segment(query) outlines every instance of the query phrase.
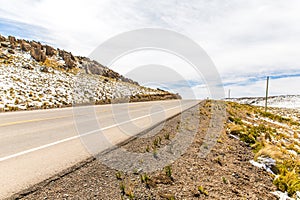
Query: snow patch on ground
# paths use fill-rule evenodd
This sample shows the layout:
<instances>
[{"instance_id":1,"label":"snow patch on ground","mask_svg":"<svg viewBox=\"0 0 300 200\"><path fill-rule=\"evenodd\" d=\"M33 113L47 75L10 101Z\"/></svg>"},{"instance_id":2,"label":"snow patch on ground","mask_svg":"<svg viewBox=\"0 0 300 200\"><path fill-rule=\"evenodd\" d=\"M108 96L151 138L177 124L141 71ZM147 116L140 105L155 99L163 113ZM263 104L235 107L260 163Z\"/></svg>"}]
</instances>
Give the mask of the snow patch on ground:
<instances>
[{"instance_id":1,"label":"snow patch on ground","mask_svg":"<svg viewBox=\"0 0 300 200\"><path fill-rule=\"evenodd\" d=\"M274 196L278 197L279 200L295 200L295 199L288 196L287 192L284 193L280 191L274 191L276 192L271 192L271 194L276 195ZM299 200L300 196L299 198L296 198L296 200Z\"/></svg>"},{"instance_id":2,"label":"snow patch on ground","mask_svg":"<svg viewBox=\"0 0 300 200\"><path fill-rule=\"evenodd\" d=\"M272 107L285 108L300 109L300 95L283 95L281 96L277 96L269 97L268 100L268 106ZM235 98L227 99L225 100L230 101L237 102L243 104L247 104L257 106L265 106L265 98L261 97L247 97L243 98Z\"/></svg>"},{"instance_id":3,"label":"snow patch on ground","mask_svg":"<svg viewBox=\"0 0 300 200\"><path fill-rule=\"evenodd\" d=\"M257 168L261 168L267 171L267 172L272 174L275 175L273 171L272 172L272 167L276 166L276 161L274 159L270 158L259 157L257 160L257 162L253 160L250 160L250 163L254 166L259 167Z\"/></svg>"}]
</instances>

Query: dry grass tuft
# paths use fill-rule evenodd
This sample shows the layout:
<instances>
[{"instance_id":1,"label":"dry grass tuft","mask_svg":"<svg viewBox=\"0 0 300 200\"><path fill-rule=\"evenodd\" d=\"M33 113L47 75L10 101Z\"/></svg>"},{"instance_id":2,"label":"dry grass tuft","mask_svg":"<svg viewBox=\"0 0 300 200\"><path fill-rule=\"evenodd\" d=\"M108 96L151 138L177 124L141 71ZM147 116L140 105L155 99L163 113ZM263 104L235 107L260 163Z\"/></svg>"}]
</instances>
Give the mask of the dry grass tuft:
<instances>
[{"instance_id":1,"label":"dry grass tuft","mask_svg":"<svg viewBox=\"0 0 300 200\"><path fill-rule=\"evenodd\" d=\"M265 144L265 145L262 149L257 152L254 158L255 160L259 157L268 157L272 158L277 161L281 161L286 158L286 154L285 156L282 151L277 147L273 145L267 144Z\"/></svg>"},{"instance_id":2,"label":"dry grass tuft","mask_svg":"<svg viewBox=\"0 0 300 200\"><path fill-rule=\"evenodd\" d=\"M251 146L255 154L254 160L256 160L260 157L268 157L276 160L276 166L278 173L274 181L274 183L278 189L284 192L286 191L291 196L295 195L295 191L300 191L300 162L299 155L292 154L287 150L292 150L298 153L298 139L296 131L290 135L290 130L300 125L299 123L292 120L292 119L268 112L264 112L258 107L240 104L231 102L227 102L227 111L229 115L227 127L229 133L239 136L240 139ZM275 125L272 123L267 122L262 118L268 118L275 121L289 125L288 129L284 126ZM252 126L251 123L243 124L243 120L254 122Z\"/></svg>"}]
</instances>

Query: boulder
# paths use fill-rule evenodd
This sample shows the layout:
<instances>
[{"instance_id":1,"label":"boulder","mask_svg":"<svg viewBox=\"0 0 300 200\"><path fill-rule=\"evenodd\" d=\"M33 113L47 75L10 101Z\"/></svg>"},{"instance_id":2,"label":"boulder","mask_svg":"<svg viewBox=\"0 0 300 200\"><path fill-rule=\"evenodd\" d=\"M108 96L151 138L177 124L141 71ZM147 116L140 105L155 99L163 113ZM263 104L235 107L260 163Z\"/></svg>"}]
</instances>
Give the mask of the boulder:
<instances>
[{"instance_id":1,"label":"boulder","mask_svg":"<svg viewBox=\"0 0 300 200\"><path fill-rule=\"evenodd\" d=\"M21 42L21 49L24 51L29 51L31 49L31 45L23 40Z\"/></svg>"},{"instance_id":2,"label":"boulder","mask_svg":"<svg viewBox=\"0 0 300 200\"><path fill-rule=\"evenodd\" d=\"M47 67L43 66L40 68L41 73L42 72L48 73L49 71Z\"/></svg>"},{"instance_id":3,"label":"boulder","mask_svg":"<svg viewBox=\"0 0 300 200\"><path fill-rule=\"evenodd\" d=\"M0 42L2 42L6 41L6 38L4 36L0 35Z\"/></svg>"},{"instance_id":4,"label":"boulder","mask_svg":"<svg viewBox=\"0 0 300 200\"><path fill-rule=\"evenodd\" d=\"M56 54L56 50L50 46L47 45L45 46L46 50L46 55L48 56L52 56Z\"/></svg>"},{"instance_id":5,"label":"boulder","mask_svg":"<svg viewBox=\"0 0 300 200\"><path fill-rule=\"evenodd\" d=\"M72 69L72 68L76 67L76 62L75 58L72 54L67 52L63 50L59 50L59 54L65 62L65 63L67 67L68 68Z\"/></svg>"},{"instance_id":6,"label":"boulder","mask_svg":"<svg viewBox=\"0 0 300 200\"><path fill-rule=\"evenodd\" d=\"M11 44L14 44L16 42L16 38L12 36L8 36L8 39Z\"/></svg>"},{"instance_id":7,"label":"boulder","mask_svg":"<svg viewBox=\"0 0 300 200\"><path fill-rule=\"evenodd\" d=\"M31 44L31 47L42 50L42 45L40 43L33 41L29 44Z\"/></svg>"},{"instance_id":8,"label":"boulder","mask_svg":"<svg viewBox=\"0 0 300 200\"><path fill-rule=\"evenodd\" d=\"M46 50L46 55L49 56L54 56L56 54L56 50L54 48L47 45L45 46Z\"/></svg>"},{"instance_id":9,"label":"boulder","mask_svg":"<svg viewBox=\"0 0 300 200\"><path fill-rule=\"evenodd\" d=\"M12 49L8 49L8 53L12 54L16 54L15 53Z\"/></svg>"},{"instance_id":10,"label":"boulder","mask_svg":"<svg viewBox=\"0 0 300 200\"><path fill-rule=\"evenodd\" d=\"M69 56L65 56L64 59L65 62L68 68L72 68L76 67L76 63L75 60L74 60L70 57Z\"/></svg>"},{"instance_id":11,"label":"boulder","mask_svg":"<svg viewBox=\"0 0 300 200\"><path fill-rule=\"evenodd\" d=\"M109 69L107 72L107 77L118 79L120 76L117 72L115 72Z\"/></svg>"},{"instance_id":12,"label":"boulder","mask_svg":"<svg viewBox=\"0 0 300 200\"><path fill-rule=\"evenodd\" d=\"M39 48L32 48L30 52L31 56L37 61L40 62L44 62L46 60L46 56L44 52Z\"/></svg>"},{"instance_id":13,"label":"boulder","mask_svg":"<svg viewBox=\"0 0 300 200\"><path fill-rule=\"evenodd\" d=\"M2 53L0 55L0 59L7 59L10 58L6 55Z\"/></svg>"},{"instance_id":14,"label":"boulder","mask_svg":"<svg viewBox=\"0 0 300 200\"><path fill-rule=\"evenodd\" d=\"M92 62L86 62L81 65L84 70L85 68L86 73L89 74L95 74L104 76L104 67L103 67Z\"/></svg>"},{"instance_id":15,"label":"boulder","mask_svg":"<svg viewBox=\"0 0 300 200\"><path fill-rule=\"evenodd\" d=\"M33 70L35 68L31 65L29 64L25 64L27 65L22 66L22 68L30 70Z\"/></svg>"},{"instance_id":16,"label":"boulder","mask_svg":"<svg viewBox=\"0 0 300 200\"><path fill-rule=\"evenodd\" d=\"M9 45L9 42L1 42L1 46L6 48L9 47L10 43Z\"/></svg>"}]
</instances>

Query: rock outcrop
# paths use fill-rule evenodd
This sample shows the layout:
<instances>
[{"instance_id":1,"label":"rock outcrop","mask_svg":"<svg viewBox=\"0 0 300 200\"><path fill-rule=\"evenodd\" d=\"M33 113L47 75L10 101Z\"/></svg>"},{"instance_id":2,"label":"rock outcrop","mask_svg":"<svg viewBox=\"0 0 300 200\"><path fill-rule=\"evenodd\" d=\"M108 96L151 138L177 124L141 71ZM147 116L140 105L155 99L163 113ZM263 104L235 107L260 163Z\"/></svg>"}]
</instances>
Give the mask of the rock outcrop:
<instances>
[{"instance_id":1,"label":"rock outcrop","mask_svg":"<svg viewBox=\"0 0 300 200\"><path fill-rule=\"evenodd\" d=\"M4 48L10 47L10 44L7 42L1 42L1 47L6 47Z\"/></svg>"},{"instance_id":2,"label":"rock outcrop","mask_svg":"<svg viewBox=\"0 0 300 200\"><path fill-rule=\"evenodd\" d=\"M47 45L45 46L46 50L46 55L49 56L54 56L56 54L56 50L52 47Z\"/></svg>"},{"instance_id":3,"label":"rock outcrop","mask_svg":"<svg viewBox=\"0 0 300 200\"><path fill-rule=\"evenodd\" d=\"M25 52L30 51L31 47L31 45L25 41L23 39L20 44L21 46L21 50L25 51L27 51Z\"/></svg>"},{"instance_id":4,"label":"rock outcrop","mask_svg":"<svg viewBox=\"0 0 300 200\"><path fill-rule=\"evenodd\" d=\"M70 53L63 50L58 50L59 54L63 59L65 62L67 68L71 69L77 66L77 64L74 56Z\"/></svg>"},{"instance_id":5,"label":"rock outcrop","mask_svg":"<svg viewBox=\"0 0 300 200\"><path fill-rule=\"evenodd\" d=\"M0 35L0 42L6 41L6 38L4 36Z\"/></svg>"},{"instance_id":6,"label":"rock outcrop","mask_svg":"<svg viewBox=\"0 0 300 200\"><path fill-rule=\"evenodd\" d=\"M40 43L33 41L31 41L30 44L32 48L34 48L42 50L42 45Z\"/></svg>"},{"instance_id":7,"label":"rock outcrop","mask_svg":"<svg viewBox=\"0 0 300 200\"><path fill-rule=\"evenodd\" d=\"M46 60L46 56L44 51L43 51L39 48L35 48L35 47L30 50L30 55L38 62L44 62Z\"/></svg>"},{"instance_id":8,"label":"rock outcrop","mask_svg":"<svg viewBox=\"0 0 300 200\"><path fill-rule=\"evenodd\" d=\"M15 45L16 41L16 38L12 36L8 36L8 39L11 45Z\"/></svg>"}]
</instances>

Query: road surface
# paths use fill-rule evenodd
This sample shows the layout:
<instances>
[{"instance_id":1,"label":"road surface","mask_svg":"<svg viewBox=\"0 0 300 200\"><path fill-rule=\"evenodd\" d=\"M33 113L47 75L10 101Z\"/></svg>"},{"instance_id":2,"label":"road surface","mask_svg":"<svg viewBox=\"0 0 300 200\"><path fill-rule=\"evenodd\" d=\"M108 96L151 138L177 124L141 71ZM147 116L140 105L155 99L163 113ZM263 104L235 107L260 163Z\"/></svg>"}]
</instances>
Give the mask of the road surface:
<instances>
[{"instance_id":1,"label":"road surface","mask_svg":"<svg viewBox=\"0 0 300 200\"><path fill-rule=\"evenodd\" d=\"M61 171L75 164L88 158L92 155L100 152L116 144L126 140L146 129L199 103L199 101L189 100L172 100L168 101L141 102L137 103L76 107L70 108L28 111L4 113L0 113L0 199L7 198L13 194L29 187L52 176Z\"/></svg>"}]
</instances>

